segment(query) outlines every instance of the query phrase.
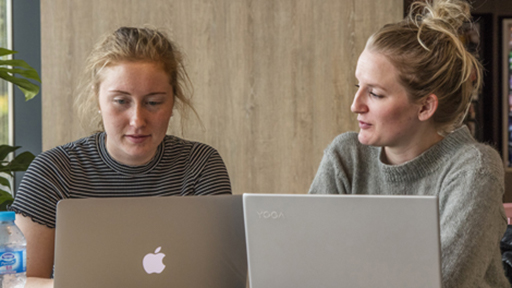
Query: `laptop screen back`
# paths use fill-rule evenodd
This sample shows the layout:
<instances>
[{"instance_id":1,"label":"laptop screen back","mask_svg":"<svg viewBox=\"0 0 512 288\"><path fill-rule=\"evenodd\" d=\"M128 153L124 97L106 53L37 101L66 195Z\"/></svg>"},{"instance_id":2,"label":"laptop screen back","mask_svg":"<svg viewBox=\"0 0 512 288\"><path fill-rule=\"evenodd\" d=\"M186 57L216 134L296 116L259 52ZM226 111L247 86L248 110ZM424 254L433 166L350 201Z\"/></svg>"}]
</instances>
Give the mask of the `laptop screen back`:
<instances>
[{"instance_id":1,"label":"laptop screen back","mask_svg":"<svg viewBox=\"0 0 512 288\"><path fill-rule=\"evenodd\" d=\"M95 287L138 287L242 288L246 286L247 267L242 202L242 196L159 197L82 199L64 200L58 203L55 252L55 288L72 287L76 288Z\"/></svg>"},{"instance_id":2,"label":"laptop screen back","mask_svg":"<svg viewBox=\"0 0 512 288\"><path fill-rule=\"evenodd\" d=\"M424 196L314 195L278 195L244 194L244 208L250 283L252 288L343 287L441 287L440 250L438 208L438 201L436 197Z\"/></svg>"}]
</instances>

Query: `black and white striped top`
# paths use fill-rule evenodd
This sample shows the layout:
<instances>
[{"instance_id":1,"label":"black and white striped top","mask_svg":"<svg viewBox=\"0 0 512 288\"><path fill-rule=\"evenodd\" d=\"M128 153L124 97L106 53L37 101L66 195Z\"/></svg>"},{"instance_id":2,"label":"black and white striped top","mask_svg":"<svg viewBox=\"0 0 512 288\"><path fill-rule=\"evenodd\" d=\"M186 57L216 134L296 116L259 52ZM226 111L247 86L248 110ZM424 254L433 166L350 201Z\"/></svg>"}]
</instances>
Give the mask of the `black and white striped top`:
<instances>
[{"instance_id":1,"label":"black and white striped top","mask_svg":"<svg viewBox=\"0 0 512 288\"><path fill-rule=\"evenodd\" d=\"M155 156L148 164L141 166L128 166L115 161L107 152L105 144L105 133L103 132L52 149L42 153L36 157L25 174L10 210L32 218L36 222L54 228L57 201L67 198L114 197L125 197L187 195L204 195L231 194L230 180L223 160L215 149L205 144L189 141L173 136L168 135L158 148Z\"/></svg>"}]
</instances>

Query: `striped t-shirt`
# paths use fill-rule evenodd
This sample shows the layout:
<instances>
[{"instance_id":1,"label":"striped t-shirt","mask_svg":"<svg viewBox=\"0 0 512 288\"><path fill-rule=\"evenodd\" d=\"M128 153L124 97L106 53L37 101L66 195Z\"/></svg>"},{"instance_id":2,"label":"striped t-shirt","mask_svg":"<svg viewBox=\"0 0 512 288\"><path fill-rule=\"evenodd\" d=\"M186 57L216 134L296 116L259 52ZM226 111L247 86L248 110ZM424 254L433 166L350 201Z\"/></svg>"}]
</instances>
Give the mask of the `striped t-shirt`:
<instances>
[{"instance_id":1,"label":"striped t-shirt","mask_svg":"<svg viewBox=\"0 0 512 288\"><path fill-rule=\"evenodd\" d=\"M51 228L55 228L56 206L59 200L69 198L158 196L184 195L204 195L231 194L230 180L223 160L215 149L205 144L186 140L173 136L168 135L158 147L154 158L144 166L127 166L116 161L108 154L105 144L105 133L101 132L52 149L42 153L36 157L25 174L13 203L10 209L29 217L34 221Z\"/></svg>"}]
</instances>

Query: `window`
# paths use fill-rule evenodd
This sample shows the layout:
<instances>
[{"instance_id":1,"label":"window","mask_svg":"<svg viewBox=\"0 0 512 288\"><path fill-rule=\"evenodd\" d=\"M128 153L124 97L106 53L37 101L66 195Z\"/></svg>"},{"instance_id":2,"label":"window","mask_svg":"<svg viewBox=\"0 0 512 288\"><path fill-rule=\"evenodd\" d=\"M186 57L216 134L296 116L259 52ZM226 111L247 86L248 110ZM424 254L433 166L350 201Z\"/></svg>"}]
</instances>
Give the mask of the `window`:
<instances>
[{"instance_id":1,"label":"window","mask_svg":"<svg viewBox=\"0 0 512 288\"><path fill-rule=\"evenodd\" d=\"M5 81L0 81L0 144L6 144L13 145L13 132L12 97L12 85ZM10 49L11 45L11 0L0 0L0 47Z\"/></svg>"}]
</instances>

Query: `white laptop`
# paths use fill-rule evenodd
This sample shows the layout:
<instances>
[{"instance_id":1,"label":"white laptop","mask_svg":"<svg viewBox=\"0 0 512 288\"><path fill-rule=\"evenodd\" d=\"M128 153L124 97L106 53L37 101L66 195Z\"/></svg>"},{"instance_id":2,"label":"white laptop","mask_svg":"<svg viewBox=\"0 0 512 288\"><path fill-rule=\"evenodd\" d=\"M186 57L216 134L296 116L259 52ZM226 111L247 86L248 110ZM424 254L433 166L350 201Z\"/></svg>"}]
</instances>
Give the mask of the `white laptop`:
<instances>
[{"instance_id":1,"label":"white laptop","mask_svg":"<svg viewBox=\"0 0 512 288\"><path fill-rule=\"evenodd\" d=\"M55 244L55 288L121 287L126 288L154 287L221 288L245 288L247 280L247 265L242 203L242 195L210 196L117 198L61 200L57 207L56 239Z\"/></svg>"},{"instance_id":2,"label":"white laptop","mask_svg":"<svg viewBox=\"0 0 512 288\"><path fill-rule=\"evenodd\" d=\"M301 195L243 194L250 288L283 288L380 287L424 287L441 288L441 267L438 204L437 198L429 196L381 196L359 195Z\"/></svg>"}]
</instances>

